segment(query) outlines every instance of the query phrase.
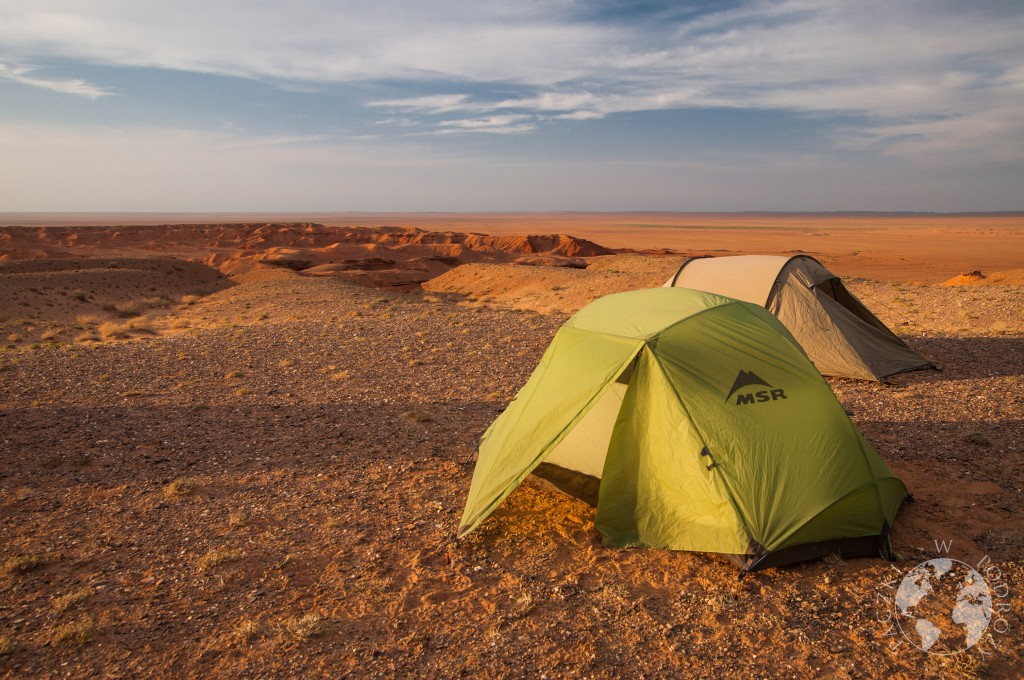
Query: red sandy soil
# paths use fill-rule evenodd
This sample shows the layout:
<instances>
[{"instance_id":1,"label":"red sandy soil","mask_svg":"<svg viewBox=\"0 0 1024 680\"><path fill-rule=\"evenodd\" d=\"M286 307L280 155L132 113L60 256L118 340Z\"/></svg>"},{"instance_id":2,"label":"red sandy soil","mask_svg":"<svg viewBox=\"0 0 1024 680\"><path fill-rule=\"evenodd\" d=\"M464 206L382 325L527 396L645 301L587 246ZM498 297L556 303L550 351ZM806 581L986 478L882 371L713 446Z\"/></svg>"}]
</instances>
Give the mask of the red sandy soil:
<instances>
[{"instance_id":1,"label":"red sandy soil","mask_svg":"<svg viewBox=\"0 0 1024 680\"><path fill-rule=\"evenodd\" d=\"M1018 285L938 287L846 275L847 286L916 349L945 368L898 375L885 384L829 380L854 422L915 495L898 515L892 538L899 560L833 559L738 576L735 567L711 555L653 550L614 550L602 547L592 508L530 479L469 537L454 540L480 434L522 386L566 315L600 294L663 283L680 258L634 254L585 258L587 269L514 266L522 250L454 268L421 288L366 287L340 277L307 275L259 259L274 247L326 252L324 241L276 243L263 232L261 246L241 232L248 255L237 258L228 240L191 241L184 254L141 238L129 248L94 248L84 260L74 248L44 246L45 259L0 262L0 319L6 346L0 354L0 674L6 677L324 676L735 677L1018 677L1024 658L1024 495L1024 311ZM934 541L952 541L950 556L975 564L986 557L1001 570L1007 632L990 634L970 652L950 657L928 656L887 633L892 601L886 584L937 553ZM934 280L972 269L1004 271L997 249ZM793 249L785 230L772 230L776 253Z\"/></svg>"}]
</instances>

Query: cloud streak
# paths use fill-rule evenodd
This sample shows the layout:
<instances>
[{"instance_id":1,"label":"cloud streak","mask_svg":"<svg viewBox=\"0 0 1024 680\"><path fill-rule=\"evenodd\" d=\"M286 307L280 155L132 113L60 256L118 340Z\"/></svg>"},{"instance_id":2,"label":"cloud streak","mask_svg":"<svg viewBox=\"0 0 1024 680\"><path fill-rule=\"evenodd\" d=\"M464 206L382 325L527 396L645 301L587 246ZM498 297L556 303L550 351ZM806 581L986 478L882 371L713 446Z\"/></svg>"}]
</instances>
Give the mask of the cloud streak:
<instances>
[{"instance_id":1,"label":"cloud streak","mask_svg":"<svg viewBox=\"0 0 1024 680\"><path fill-rule=\"evenodd\" d=\"M80 79L52 79L36 77L29 75L35 70L29 67L12 67L0 62L0 79L28 86L65 94L77 95L92 100L113 94L111 91Z\"/></svg>"}]
</instances>

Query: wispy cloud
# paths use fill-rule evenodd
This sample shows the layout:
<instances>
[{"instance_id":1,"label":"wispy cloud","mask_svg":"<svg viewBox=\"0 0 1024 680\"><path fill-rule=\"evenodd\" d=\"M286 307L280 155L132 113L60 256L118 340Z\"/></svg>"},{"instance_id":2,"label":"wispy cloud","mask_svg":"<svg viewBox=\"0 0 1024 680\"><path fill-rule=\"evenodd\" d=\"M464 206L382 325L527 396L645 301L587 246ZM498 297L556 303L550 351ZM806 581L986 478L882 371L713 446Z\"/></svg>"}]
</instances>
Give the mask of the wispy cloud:
<instances>
[{"instance_id":1,"label":"wispy cloud","mask_svg":"<svg viewBox=\"0 0 1024 680\"><path fill-rule=\"evenodd\" d=\"M470 104L470 96L466 94L442 94L438 95L371 101L367 105L371 107L386 108L403 111L436 114L467 110L484 106L479 104Z\"/></svg>"},{"instance_id":2,"label":"wispy cloud","mask_svg":"<svg viewBox=\"0 0 1024 680\"><path fill-rule=\"evenodd\" d=\"M863 119L860 137L902 155L913 148L966 149L998 155L1024 140L1024 124L992 111L1024 110L1024 12L1010 4L901 2L877 0L752 0L727 10L709 9L702 14L678 13L674 2L645 15L635 8L608 21L584 1L424 0L333 4L310 0L284 4L194 0L155 4L124 0L9 0L0 5L0 54L17 64L44 56L115 66L137 66L270 80L292 89L315 83L386 83L391 91L411 84L417 96L374 99L366 105L388 117L417 121L427 130L525 132L551 121L587 121L625 112L722 107L850 116ZM94 98L110 92L80 80L51 80L8 68L0 78ZM505 114L534 116L507 125L465 124ZM451 114L466 116L446 122L437 118Z\"/></svg>"},{"instance_id":3,"label":"wispy cloud","mask_svg":"<svg viewBox=\"0 0 1024 680\"><path fill-rule=\"evenodd\" d=\"M23 66L10 66L0 63L0 80L4 80L60 93L76 95L92 100L114 94L109 90L80 79L61 79L45 78L31 75L35 69Z\"/></svg>"},{"instance_id":4,"label":"wispy cloud","mask_svg":"<svg viewBox=\"0 0 1024 680\"><path fill-rule=\"evenodd\" d=\"M511 114L507 115L497 115L480 118L449 120L441 121L438 125L440 129L436 130L434 134L478 133L501 134L520 134L532 131L536 126L531 122L524 122L533 117L523 114Z\"/></svg>"}]
</instances>

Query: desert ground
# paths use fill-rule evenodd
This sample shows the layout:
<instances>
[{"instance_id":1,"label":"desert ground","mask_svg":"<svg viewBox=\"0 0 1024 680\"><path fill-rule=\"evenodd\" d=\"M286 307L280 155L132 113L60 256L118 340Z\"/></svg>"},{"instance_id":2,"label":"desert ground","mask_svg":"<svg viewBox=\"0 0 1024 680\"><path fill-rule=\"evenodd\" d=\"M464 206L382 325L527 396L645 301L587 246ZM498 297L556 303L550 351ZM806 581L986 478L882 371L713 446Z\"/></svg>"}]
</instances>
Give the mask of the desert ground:
<instances>
[{"instance_id":1,"label":"desert ground","mask_svg":"<svg viewBox=\"0 0 1024 680\"><path fill-rule=\"evenodd\" d=\"M1019 677L1024 658L1024 302L1024 216L651 215L374 215L270 216L0 215L0 357L0 675L7 677L241 676L728 677ZM560 324L599 295L662 284L688 255L766 253L811 253L839 275L862 301L915 349L944 368L900 374L883 383L828 379L857 426L915 496L899 511L892 537L898 560L835 558L740 575L734 565L710 554L604 547L594 525L595 509L530 478L474 533L455 539L481 433L523 386ZM985 576L1006 586L997 602L1002 623L967 653L942 657L915 650L890 628L892 581L936 553L938 540L956 560L998 568Z\"/></svg>"}]
</instances>

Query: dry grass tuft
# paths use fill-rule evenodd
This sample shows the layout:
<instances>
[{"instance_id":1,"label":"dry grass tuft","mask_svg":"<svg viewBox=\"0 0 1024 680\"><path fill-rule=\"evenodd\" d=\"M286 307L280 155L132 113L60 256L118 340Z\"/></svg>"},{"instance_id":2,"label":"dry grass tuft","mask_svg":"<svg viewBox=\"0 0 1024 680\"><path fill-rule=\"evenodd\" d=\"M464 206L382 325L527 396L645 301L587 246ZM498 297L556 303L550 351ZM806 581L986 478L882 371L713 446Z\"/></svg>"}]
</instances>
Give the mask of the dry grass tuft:
<instances>
[{"instance_id":1,"label":"dry grass tuft","mask_svg":"<svg viewBox=\"0 0 1024 680\"><path fill-rule=\"evenodd\" d=\"M126 330L138 333L142 333L155 334L155 332L150 324L150 320L143 317L138 317L125 322L124 327Z\"/></svg>"},{"instance_id":2,"label":"dry grass tuft","mask_svg":"<svg viewBox=\"0 0 1024 680\"><path fill-rule=\"evenodd\" d=\"M42 467L46 469L53 469L58 467L64 463L64 454L58 453L47 457L41 464Z\"/></svg>"},{"instance_id":3,"label":"dry grass tuft","mask_svg":"<svg viewBox=\"0 0 1024 680\"><path fill-rule=\"evenodd\" d=\"M243 511L239 510L240 511L233 511L229 513L228 522L229 527L236 528L244 526L248 520L247 514Z\"/></svg>"},{"instance_id":4,"label":"dry grass tuft","mask_svg":"<svg viewBox=\"0 0 1024 680\"><path fill-rule=\"evenodd\" d=\"M347 370L343 370L341 371L337 371L331 374L330 379L336 381L345 380L350 377L350 372Z\"/></svg>"},{"instance_id":5,"label":"dry grass tuft","mask_svg":"<svg viewBox=\"0 0 1024 680\"><path fill-rule=\"evenodd\" d=\"M4 636L0 636L0 657L2 657L13 653L17 647L15 642L11 638Z\"/></svg>"},{"instance_id":6,"label":"dry grass tuft","mask_svg":"<svg viewBox=\"0 0 1024 680\"><path fill-rule=\"evenodd\" d=\"M985 434L977 431L968 431L961 436L967 442L979 446L990 446L991 442Z\"/></svg>"},{"instance_id":7,"label":"dry grass tuft","mask_svg":"<svg viewBox=\"0 0 1024 680\"><path fill-rule=\"evenodd\" d=\"M413 421L421 423L432 422L434 419L433 415L424 411L414 410L403 412L403 416Z\"/></svg>"},{"instance_id":8,"label":"dry grass tuft","mask_svg":"<svg viewBox=\"0 0 1024 680\"><path fill-rule=\"evenodd\" d=\"M80 343L91 342L100 342L102 338L96 332L92 331L85 331L75 337L75 341Z\"/></svg>"},{"instance_id":9,"label":"dry grass tuft","mask_svg":"<svg viewBox=\"0 0 1024 680\"><path fill-rule=\"evenodd\" d=\"M925 672L924 677L932 677L962 680L970 680L987 676L983 659L974 654L965 652L951 655L944 655L928 654L925 664Z\"/></svg>"},{"instance_id":10,"label":"dry grass tuft","mask_svg":"<svg viewBox=\"0 0 1024 680\"><path fill-rule=\"evenodd\" d=\"M225 373L225 378L229 379L233 379L241 377L244 375L241 371L236 370L232 370Z\"/></svg>"},{"instance_id":11,"label":"dry grass tuft","mask_svg":"<svg viewBox=\"0 0 1024 680\"><path fill-rule=\"evenodd\" d=\"M202 299L199 295L184 295L181 299L181 303L187 305L193 305Z\"/></svg>"},{"instance_id":12,"label":"dry grass tuft","mask_svg":"<svg viewBox=\"0 0 1024 680\"><path fill-rule=\"evenodd\" d=\"M77 453L67 457L67 462L71 465L78 467L84 467L90 465L92 462L92 458L90 455L82 453Z\"/></svg>"},{"instance_id":13,"label":"dry grass tuft","mask_svg":"<svg viewBox=\"0 0 1024 680\"><path fill-rule=\"evenodd\" d=\"M288 367L294 365L295 361L289 358L285 358L278 362L278 366L283 368Z\"/></svg>"},{"instance_id":14,"label":"dry grass tuft","mask_svg":"<svg viewBox=\"0 0 1024 680\"><path fill-rule=\"evenodd\" d=\"M822 558L822 561L831 567L836 567L842 564L843 562L842 556L841 552L837 551L829 554Z\"/></svg>"},{"instance_id":15,"label":"dry grass tuft","mask_svg":"<svg viewBox=\"0 0 1024 680\"><path fill-rule=\"evenodd\" d=\"M55 628L50 636L50 644L54 646L79 646L88 642L94 636L96 629L95 619L90 614L85 614L74 622L62 625Z\"/></svg>"},{"instance_id":16,"label":"dry grass tuft","mask_svg":"<svg viewBox=\"0 0 1024 680\"><path fill-rule=\"evenodd\" d=\"M112 312L118 316L125 318L133 317L141 315L145 308L145 306L142 302L136 301L129 301L131 302L120 303L113 306Z\"/></svg>"},{"instance_id":17,"label":"dry grass tuft","mask_svg":"<svg viewBox=\"0 0 1024 680\"><path fill-rule=\"evenodd\" d=\"M298 640L303 641L322 635L326 630L326 626L324 618L321 614L314 612L310 612L301 616L289 618L285 623L285 629L289 635Z\"/></svg>"},{"instance_id":18,"label":"dry grass tuft","mask_svg":"<svg viewBox=\"0 0 1024 680\"><path fill-rule=\"evenodd\" d=\"M98 327L98 330L101 335L107 338L118 339L122 339L130 337L130 333L125 325L119 324L115 322L105 322Z\"/></svg>"},{"instance_id":19,"label":"dry grass tuft","mask_svg":"<svg viewBox=\"0 0 1024 680\"><path fill-rule=\"evenodd\" d=\"M231 549L221 548L219 549L212 549L199 558L196 563L200 571L206 572L221 564L236 561L243 557L243 552Z\"/></svg>"},{"instance_id":20,"label":"dry grass tuft","mask_svg":"<svg viewBox=\"0 0 1024 680\"><path fill-rule=\"evenodd\" d=\"M234 630L234 636L236 640L243 643L247 643L251 641L259 635L261 631L261 626L257 621L249 619L245 619L238 624Z\"/></svg>"},{"instance_id":21,"label":"dry grass tuft","mask_svg":"<svg viewBox=\"0 0 1024 680\"><path fill-rule=\"evenodd\" d=\"M59 561L63 559L63 555L58 552L44 552L27 555L21 555L9 558L0 565L0 573L6 575L10 575L30 572L43 566Z\"/></svg>"},{"instance_id":22,"label":"dry grass tuft","mask_svg":"<svg viewBox=\"0 0 1024 680\"><path fill-rule=\"evenodd\" d=\"M189 478L182 478L169 482L163 489L165 496L172 497L180 497L193 495L198 490L198 483Z\"/></svg>"},{"instance_id":23,"label":"dry grass tuft","mask_svg":"<svg viewBox=\"0 0 1024 680\"><path fill-rule=\"evenodd\" d=\"M94 591L88 587L83 588L73 591L65 595L53 599L53 607L58 612L63 612L74 605L88 598Z\"/></svg>"},{"instance_id":24,"label":"dry grass tuft","mask_svg":"<svg viewBox=\"0 0 1024 680\"><path fill-rule=\"evenodd\" d=\"M978 543L988 551L996 550L1001 551L1005 551L1012 555L1017 555L1024 554L1024 531L1009 529L988 529L980 534L976 539Z\"/></svg>"}]
</instances>

